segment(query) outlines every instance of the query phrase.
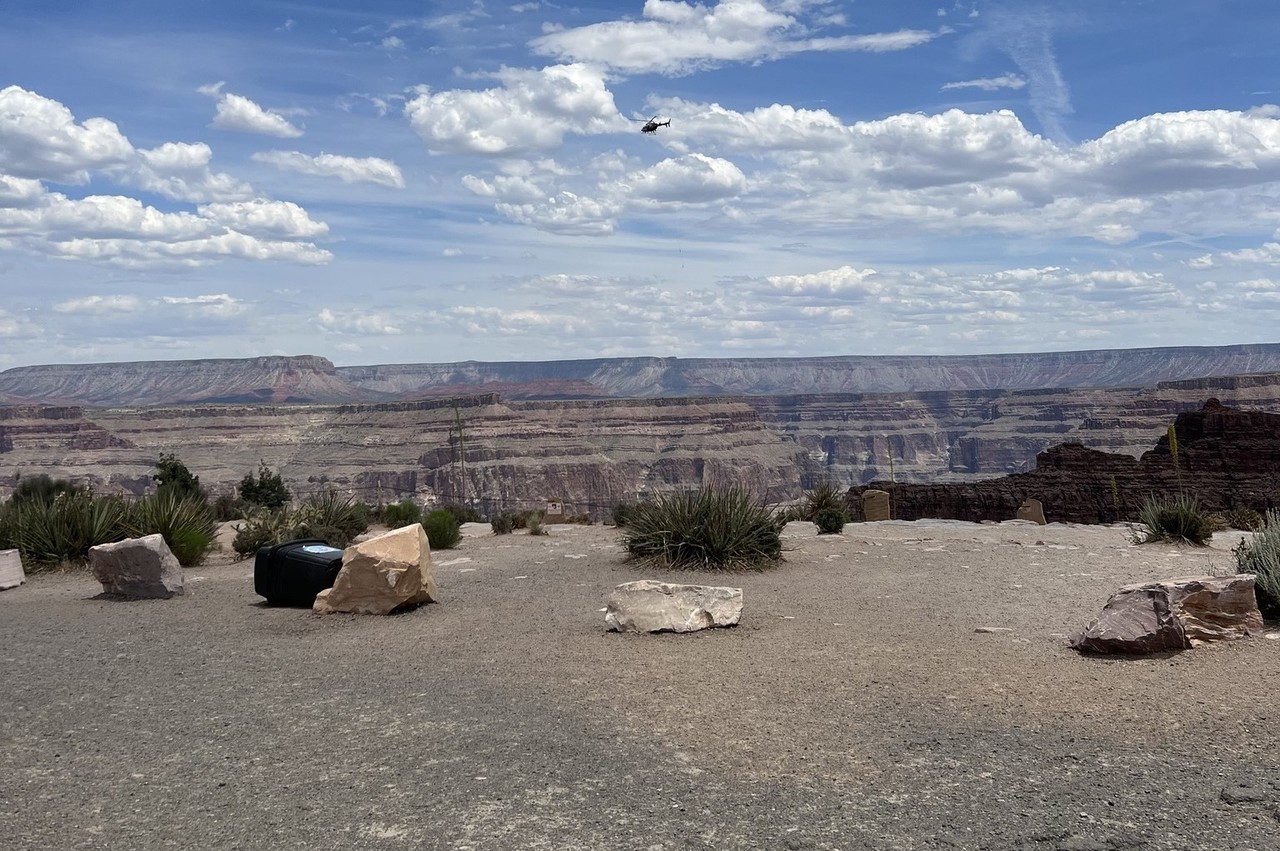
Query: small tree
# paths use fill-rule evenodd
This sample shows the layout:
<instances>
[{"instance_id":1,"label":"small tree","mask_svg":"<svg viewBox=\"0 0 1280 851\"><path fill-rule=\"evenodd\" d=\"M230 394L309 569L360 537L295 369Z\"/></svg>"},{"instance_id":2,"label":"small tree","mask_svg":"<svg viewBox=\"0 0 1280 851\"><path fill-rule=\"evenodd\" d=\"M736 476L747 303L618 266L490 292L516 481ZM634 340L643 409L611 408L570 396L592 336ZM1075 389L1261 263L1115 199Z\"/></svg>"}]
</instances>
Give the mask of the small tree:
<instances>
[{"instance_id":1,"label":"small tree","mask_svg":"<svg viewBox=\"0 0 1280 851\"><path fill-rule=\"evenodd\" d=\"M152 478L157 484L158 490L172 494L175 498L181 499L190 496L207 499L207 494L201 489L198 476L193 475L183 462L178 459L174 453L163 453L156 464L156 471Z\"/></svg>"},{"instance_id":2,"label":"small tree","mask_svg":"<svg viewBox=\"0 0 1280 851\"><path fill-rule=\"evenodd\" d=\"M261 460L257 477L251 472L241 480L239 487L240 496L245 502L271 510L275 510L286 506L291 498L291 493L278 473L273 472L263 459Z\"/></svg>"}]
</instances>

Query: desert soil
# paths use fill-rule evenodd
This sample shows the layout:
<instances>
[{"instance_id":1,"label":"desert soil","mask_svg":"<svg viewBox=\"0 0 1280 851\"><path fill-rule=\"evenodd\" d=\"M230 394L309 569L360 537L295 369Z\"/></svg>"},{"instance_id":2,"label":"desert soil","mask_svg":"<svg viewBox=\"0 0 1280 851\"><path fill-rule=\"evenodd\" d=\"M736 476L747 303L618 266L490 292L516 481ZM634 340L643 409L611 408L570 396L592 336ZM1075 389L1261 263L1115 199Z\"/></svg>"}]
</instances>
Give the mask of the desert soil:
<instances>
[{"instance_id":1,"label":"desert soil","mask_svg":"<svg viewBox=\"0 0 1280 851\"><path fill-rule=\"evenodd\" d=\"M844 535L815 537L809 524L790 525L786 563L765 573L665 573L627 562L611 527L552 526L548 537L493 536L473 525L459 549L434 554L440 601L391 617L328 616L263 606L252 590L252 564L221 555L187 573L187 595L167 601L110 601L86 573L43 574L0 596L0 849L1025 849L1196 849L1272 851L1280 841L1280 634L1148 658L1082 658L1064 638L1097 615L1108 595L1126 582L1234 571L1228 535L1208 549L1130 544L1123 528L922 522L850 525ZM602 607L612 585L643 577L743 587L745 603L741 626L686 635L623 635L605 632Z\"/></svg>"}]
</instances>

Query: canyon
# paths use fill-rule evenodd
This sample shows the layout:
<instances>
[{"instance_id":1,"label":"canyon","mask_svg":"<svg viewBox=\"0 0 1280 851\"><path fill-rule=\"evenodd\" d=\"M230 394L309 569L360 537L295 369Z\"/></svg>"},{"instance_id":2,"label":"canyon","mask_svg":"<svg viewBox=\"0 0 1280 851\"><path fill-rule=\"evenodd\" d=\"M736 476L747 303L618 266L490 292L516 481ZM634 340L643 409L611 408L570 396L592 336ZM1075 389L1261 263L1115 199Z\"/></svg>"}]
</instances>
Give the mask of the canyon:
<instances>
[{"instance_id":1,"label":"canyon","mask_svg":"<svg viewBox=\"0 0 1280 851\"><path fill-rule=\"evenodd\" d=\"M570 513L606 517L614 504L661 491L710 483L740 483L771 502L798 498L803 489L825 482L844 488L879 480L921 484L969 482L1032 470L1038 453L1064 442L1136 458L1148 450L1180 413L1199 409L1210 396L1242 410L1280 411L1280 345L1262 344L1204 349L1162 349L964 358L848 358L700 360L641 358L535 364L465 364L335 367L325 358L272 356L234 360L24 367L0 372L0 492L12 490L20 476L42 473L89 483L102 492L143 493L153 485L150 475L161 453L175 452L214 494L228 492L263 460L301 496L331 487L374 503L410 497L426 502L470 502L485 510L539 507L547 500L562 500ZM861 380L873 387L920 385L903 391L843 392ZM1196 375L1197 354L1204 370L1253 368L1251 374ZM981 386L997 379L1015 387Z\"/></svg>"}]
</instances>

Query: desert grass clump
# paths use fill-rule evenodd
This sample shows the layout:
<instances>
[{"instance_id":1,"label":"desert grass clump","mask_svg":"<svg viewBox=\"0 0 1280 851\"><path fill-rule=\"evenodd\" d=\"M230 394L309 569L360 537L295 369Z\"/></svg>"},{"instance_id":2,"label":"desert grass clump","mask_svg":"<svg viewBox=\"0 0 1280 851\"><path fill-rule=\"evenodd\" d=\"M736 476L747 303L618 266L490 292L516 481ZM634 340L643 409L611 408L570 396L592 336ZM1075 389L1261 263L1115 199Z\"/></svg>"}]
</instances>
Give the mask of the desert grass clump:
<instances>
[{"instance_id":1,"label":"desert grass clump","mask_svg":"<svg viewBox=\"0 0 1280 851\"><path fill-rule=\"evenodd\" d=\"M524 525L529 535L536 536L544 536L549 534L543 521L544 513L539 511L530 513L525 519Z\"/></svg>"},{"instance_id":2,"label":"desert grass clump","mask_svg":"<svg viewBox=\"0 0 1280 851\"><path fill-rule=\"evenodd\" d=\"M494 535L504 535L512 533L515 523L515 519L513 515L504 512L493 516L490 521Z\"/></svg>"},{"instance_id":3,"label":"desert grass clump","mask_svg":"<svg viewBox=\"0 0 1280 851\"><path fill-rule=\"evenodd\" d=\"M1140 527L1132 531L1132 540L1136 543L1147 543L1159 541L1188 543L1197 546L1206 546L1214 531L1212 522L1201 509L1198 500L1183 493L1170 497L1158 497L1152 494L1144 503L1139 514Z\"/></svg>"},{"instance_id":4,"label":"desert grass clump","mask_svg":"<svg viewBox=\"0 0 1280 851\"><path fill-rule=\"evenodd\" d=\"M1259 607L1266 616L1273 617L1280 615L1280 512L1270 508L1266 513L1261 530L1255 533L1251 540L1245 539L1234 550L1239 572L1255 574L1255 594Z\"/></svg>"},{"instance_id":5,"label":"desert grass clump","mask_svg":"<svg viewBox=\"0 0 1280 851\"><path fill-rule=\"evenodd\" d=\"M159 533L182 566L198 566L213 546L216 536L217 522L214 510L202 494L162 488L158 493L135 502L127 511L124 524L128 535L133 538Z\"/></svg>"},{"instance_id":6,"label":"desert grass clump","mask_svg":"<svg viewBox=\"0 0 1280 851\"><path fill-rule=\"evenodd\" d=\"M453 513L447 509L438 509L429 513L421 522L427 534L429 545L432 550L454 549L461 541L462 537L457 519Z\"/></svg>"},{"instance_id":7,"label":"desert grass clump","mask_svg":"<svg viewBox=\"0 0 1280 851\"><path fill-rule=\"evenodd\" d=\"M290 515L288 524L291 528L288 536L294 538L317 538L325 540L331 547L346 548L354 538L368 529L370 518L368 507L350 496L344 496L332 488L306 498L298 509Z\"/></svg>"},{"instance_id":8,"label":"desert grass clump","mask_svg":"<svg viewBox=\"0 0 1280 851\"><path fill-rule=\"evenodd\" d=\"M1251 508L1241 506L1229 510L1226 515L1226 521L1230 528L1252 532L1260 530L1264 524L1263 516L1257 511Z\"/></svg>"},{"instance_id":9,"label":"desert grass clump","mask_svg":"<svg viewBox=\"0 0 1280 851\"><path fill-rule=\"evenodd\" d=\"M780 521L741 487L731 486L722 488L707 487L700 490L663 495L635 507L629 518L623 543L630 555L671 568L724 570L766 567L781 560Z\"/></svg>"},{"instance_id":10,"label":"desert grass clump","mask_svg":"<svg viewBox=\"0 0 1280 851\"><path fill-rule=\"evenodd\" d=\"M804 499L798 508L798 519L818 523L818 515L824 512L837 512L847 518L845 494L829 482L825 482L804 493Z\"/></svg>"}]
</instances>

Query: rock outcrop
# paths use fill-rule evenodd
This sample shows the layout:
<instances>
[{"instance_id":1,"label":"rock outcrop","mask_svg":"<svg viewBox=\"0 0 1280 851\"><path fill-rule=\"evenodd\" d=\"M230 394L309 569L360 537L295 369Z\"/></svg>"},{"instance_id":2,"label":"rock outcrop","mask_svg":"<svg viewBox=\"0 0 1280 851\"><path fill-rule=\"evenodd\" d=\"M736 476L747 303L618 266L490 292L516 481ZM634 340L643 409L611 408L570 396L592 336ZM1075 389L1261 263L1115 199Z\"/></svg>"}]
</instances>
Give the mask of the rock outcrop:
<instances>
[{"instance_id":1,"label":"rock outcrop","mask_svg":"<svg viewBox=\"0 0 1280 851\"><path fill-rule=\"evenodd\" d=\"M185 593L182 567L159 533L147 536L91 547L88 554L93 576L103 585L104 594L133 598L156 598L165 599Z\"/></svg>"},{"instance_id":2,"label":"rock outcrop","mask_svg":"<svg viewBox=\"0 0 1280 851\"><path fill-rule=\"evenodd\" d=\"M1255 598L1254 575L1242 574L1233 576L1179 579L1127 586L1121 589L1108 600L1099 618L1072 639L1071 647L1084 652L1119 654L1143 654L1192 648L1208 642L1240 639L1261 631L1264 624Z\"/></svg>"},{"instance_id":3,"label":"rock outcrop","mask_svg":"<svg viewBox=\"0 0 1280 851\"><path fill-rule=\"evenodd\" d=\"M1098 451L1070 442L1039 453L1035 471L976 482L924 485L883 482L851 489L848 504L854 516L861 517L862 493L872 487L890 492L894 519L932 518L998 522L1016 517L1020 506L1028 499L1039 499L1048 522L1104 523L1135 519L1142 504L1151 494L1185 492L1195 496L1206 511L1225 511L1238 506L1262 511L1280 505L1280 414L1229 408L1212 398L1200 410L1179 414L1174 424L1179 450L1176 465L1166 435L1140 458Z\"/></svg>"},{"instance_id":4,"label":"rock outcrop","mask_svg":"<svg viewBox=\"0 0 1280 851\"><path fill-rule=\"evenodd\" d=\"M664 583L656 580L639 580L618 585L611 593L607 602L605 619L608 629L613 631L643 633L669 631L682 633L711 628L737 625L741 617L742 591L737 588Z\"/></svg>"},{"instance_id":5,"label":"rock outcrop","mask_svg":"<svg viewBox=\"0 0 1280 851\"><path fill-rule=\"evenodd\" d=\"M401 607L430 602L435 599L436 588L429 544L422 524L415 523L377 536L351 546L344 553L342 566L332 588L322 590L315 599L313 610L319 614L346 613L386 615Z\"/></svg>"}]
</instances>

